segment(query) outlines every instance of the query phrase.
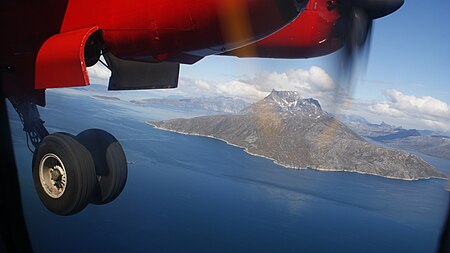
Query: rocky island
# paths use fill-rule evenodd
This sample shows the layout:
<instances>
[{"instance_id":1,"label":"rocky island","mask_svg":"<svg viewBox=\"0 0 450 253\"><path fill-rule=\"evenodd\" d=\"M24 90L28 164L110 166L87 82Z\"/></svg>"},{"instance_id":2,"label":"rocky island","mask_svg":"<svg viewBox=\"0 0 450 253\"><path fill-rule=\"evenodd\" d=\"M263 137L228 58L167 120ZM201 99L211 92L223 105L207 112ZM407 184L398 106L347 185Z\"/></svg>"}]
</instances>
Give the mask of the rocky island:
<instances>
[{"instance_id":1,"label":"rocky island","mask_svg":"<svg viewBox=\"0 0 450 253\"><path fill-rule=\"evenodd\" d=\"M270 95L244 109L239 114L207 116L188 119L177 119L147 123L161 129L186 134L206 136L223 140L230 144L244 148L246 152L271 159L278 164L290 168L309 168L327 171L348 171L376 175L389 178L411 180L434 178L446 178L445 174L441 173L417 156L403 151L378 146L368 142L327 112L323 111L318 101L314 99L303 99L298 92L280 91L273 90Z\"/></svg>"}]
</instances>

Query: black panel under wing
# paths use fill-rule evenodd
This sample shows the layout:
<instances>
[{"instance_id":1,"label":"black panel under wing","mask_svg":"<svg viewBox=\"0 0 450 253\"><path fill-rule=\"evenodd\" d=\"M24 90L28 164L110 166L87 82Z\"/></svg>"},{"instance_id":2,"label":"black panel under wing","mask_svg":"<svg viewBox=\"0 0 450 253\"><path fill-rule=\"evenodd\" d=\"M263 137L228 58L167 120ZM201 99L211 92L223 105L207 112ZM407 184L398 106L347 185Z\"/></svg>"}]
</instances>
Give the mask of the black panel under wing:
<instances>
[{"instance_id":1,"label":"black panel under wing","mask_svg":"<svg viewBox=\"0 0 450 253\"><path fill-rule=\"evenodd\" d=\"M119 58L108 52L103 55L112 73L109 82L108 90L126 90L149 89L161 89L176 88L178 84L180 64L178 63L167 62L153 63L124 60Z\"/></svg>"}]
</instances>

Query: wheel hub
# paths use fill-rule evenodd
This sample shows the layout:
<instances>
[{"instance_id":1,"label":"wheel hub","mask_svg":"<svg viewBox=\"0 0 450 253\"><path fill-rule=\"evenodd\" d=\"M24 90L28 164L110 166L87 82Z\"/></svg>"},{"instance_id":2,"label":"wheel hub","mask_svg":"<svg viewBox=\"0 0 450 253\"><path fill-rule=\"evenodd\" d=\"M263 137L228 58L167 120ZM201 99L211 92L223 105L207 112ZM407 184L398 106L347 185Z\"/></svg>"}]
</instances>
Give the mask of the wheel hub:
<instances>
[{"instance_id":1,"label":"wheel hub","mask_svg":"<svg viewBox=\"0 0 450 253\"><path fill-rule=\"evenodd\" d=\"M41 185L44 190L46 194L52 198L57 198L61 197L64 193L66 188L67 182L67 176L65 168L63 163L61 159L55 154L49 153L44 156L41 160L39 166L39 176Z\"/></svg>"}]
</instances>

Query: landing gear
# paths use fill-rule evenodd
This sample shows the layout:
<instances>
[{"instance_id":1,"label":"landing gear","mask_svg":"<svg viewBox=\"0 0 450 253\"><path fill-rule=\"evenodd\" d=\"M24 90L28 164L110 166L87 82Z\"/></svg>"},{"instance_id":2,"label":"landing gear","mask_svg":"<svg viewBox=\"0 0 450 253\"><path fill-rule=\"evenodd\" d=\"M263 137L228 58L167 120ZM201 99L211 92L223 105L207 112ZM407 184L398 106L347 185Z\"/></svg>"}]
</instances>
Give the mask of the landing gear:
<instances>
[{"instance_id":1,"label":"landing gear","mask_svg":"<svg viewBox=\"0 0 450 253\"><path fill-rule=\"evenodd\" d=\"M77 138L90 152L94 161L97 179L96 187L92 196L91 203L98 204L106 204L114 200L122 191L125 185L127 178L127 163L124 151L116 138L106 131L99 129L89 129L78 134Z\"/></svg>"},{"instance_id":2,"label":"landing gear","mask_svg":"<svg viewBox=\"0 0 450 253\"><path fill-rule=\"evenodd\" d=\"M59 215L72 215L82 210L90 203L100 205L109 203L118 197L126 184L127 176L127 161L122 147L115 137L103 130L97 129L85 130L76 136L66 133L55 133L49 134L40 118L36 105L29 103L19 103L10 99L21 119L28 137L35 148L34 152L32 169L34 184L39 197L46 208Z\"/></svg>"},{"instance_id":3,"label":"landing gear","mask_svg":"<svg viewBox=\"0 0 450 253\"><path fill-rule=\"evenodd\" d=\"M71 135L63 133L53 133L44 138L35 152L33 162L33 177L36 190L43 204L51 211L60 215L70 215L78 212L84 208L88 204L94 190L96 182L96 178L93 160L88 150Z\"/></svg>"}]
</instances>

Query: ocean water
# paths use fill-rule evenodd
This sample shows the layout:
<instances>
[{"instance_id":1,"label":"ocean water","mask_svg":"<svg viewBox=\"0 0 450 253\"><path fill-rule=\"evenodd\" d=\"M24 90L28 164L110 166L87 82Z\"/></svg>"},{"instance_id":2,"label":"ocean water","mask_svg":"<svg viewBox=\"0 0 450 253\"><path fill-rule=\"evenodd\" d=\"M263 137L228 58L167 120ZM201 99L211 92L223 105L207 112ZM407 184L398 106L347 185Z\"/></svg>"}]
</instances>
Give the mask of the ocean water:
<instances>
[{"instance_id":1,"label":"ocean water","mask_svg":"<svg viewBox=\"0 0 450 253\"><path fill-rule=\"evenodd\" d=\"M42 205L34 189L31 172L31 152L27 150L25 135L16 115L10 108L9 112L26 222L35 252L324 252L435 252L449 203L448 181L438 179L414 181L403 181L353 173L286 169L266 159L249 155L242 150L211 138L183 135L159 130L147 125L145 121L200 115L208 112L178 110L168 107L140 107L125 101L104 101L85 96L48 92L48 107L40 111L50 132L63 131L76 134L87 128L102 128L112 133L123 144L129 163L128 181L122 194L112 203L100 206L92 204L76 215L64 217L53 214ZM448 172L450 165L449 160L422 156L440 170Z\"/></svg>"}]
</instances>

